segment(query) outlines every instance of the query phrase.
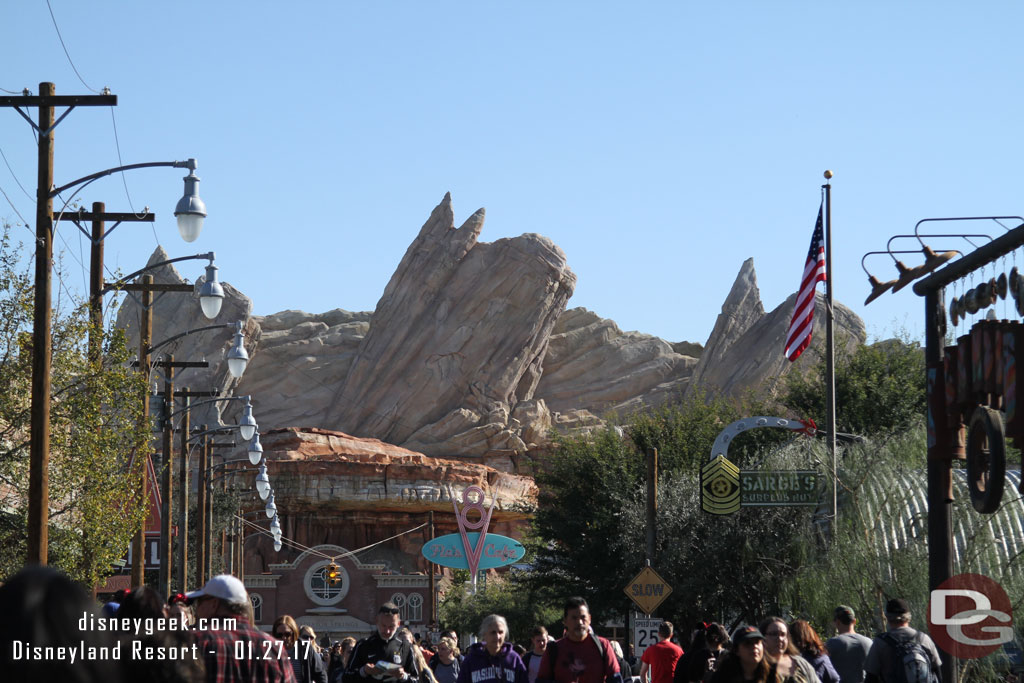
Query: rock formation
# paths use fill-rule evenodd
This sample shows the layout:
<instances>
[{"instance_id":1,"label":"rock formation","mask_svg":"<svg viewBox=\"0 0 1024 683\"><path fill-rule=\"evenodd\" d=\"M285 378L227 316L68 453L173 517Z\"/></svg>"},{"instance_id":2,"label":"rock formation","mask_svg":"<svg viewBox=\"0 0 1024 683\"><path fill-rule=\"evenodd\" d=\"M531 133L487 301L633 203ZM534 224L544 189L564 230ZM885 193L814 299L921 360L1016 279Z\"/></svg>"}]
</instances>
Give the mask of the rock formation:
<instances>
[{"instance_id":1,"label":"rock formation","mask_svg":"<svg viewBox=\"0 0 1024 683\"><path fill-rule=\"evenodd\" d=\"M561 250L549 240L534 233L488 243L478 241L483 224L482 208L456 230L449 196L443 198L412 242L373 313L338 309L321 314L287 311L248 319L251 301L225 282L227 298L217 322L244 319L251 360L243 378L234 383L220 361L232 338L229 328L187 336L160 350L181 359L210 361L211 369L179 371L176 386L251 394L260 432L296 427L333 430L381 440L435 457L470 458L505 472L531 472L528 452L544 448L551 429L585 431L599 426L611 413L621 416L680 397L699 388L737 397L751 391L771 394L785 373L814 365L824 346L824 310L819 296L812 344L794 367L781 353L794 298L765 315L751 258L744 262L704 348L689 342L670 343L646 334L621 331L615 323L583 308L564 310L576 281ZM154 341L210 324L201 316L195 295L163 294L155 302ZM847 308L836 303L837 340L852 346L865 338L863 322ZM241 406L235 403L195 411L191 424L234 422ZM138 305L129 298L117 316L137 345ZM157 271L157 282L184 282L169 265ZM168 258L159 248L150 263Z\"/></svg>"},{"instance_id":2,"label":"rock formation","mask_svg":"<svg viewBox=\"0 0 1024 683\"><path fill-rule=\"evenodd\" d=\"M811 344L794 364L782 354L796 298L795 292L773 311L765 315L757 288L752 259L748 259L743 265L727 298L703 353L694 370L691 388L737 398L749 393L764 397L776 395L781 377L796 368L812 368L820 359L824 351L826 337L824 296L819 292L816 296ZM841 344L851 349L864 342L866 335L864 323L848 308L835 301L835 335L837 347Z\"/></svg>"},{"instance_id":3,"label":"rock formation","mask_svg":"<svg viewBox=\"0 0 1024 683\"><path fill-rule=\"evenodd\" d=\"M519 401L531 401L540 376L551 330L573 291L576 279L567 265L564 253L548 239L532 233L491 243L478 242L485 214L481 208L456 230L450 196L446 195L414 239L386 288L346 376L319 422L354 434L369 435L437 456L454 451L469 455L525 453L526 447L510 418Z\"/></svg>"},{"instance_id":4,"label":"rock formation","mask_svg":"<svg viewBox=\"0 0 1024 683\"><path fill-rule=\"evenodd\" d=\"M370 550L360 557L366 563L380 562L396 573L410 573L428 568L418 549L429 538L425 530L409 536L408 530L426 520L426 512L436 512L436 535L459 532L453 512L452 497L461 504L463 491L472 485L483 489L487 509L495 502L489 533L518 536L526 515L515 503L529 504L537 498L533 478L501 472L477 463L434 458L373 439L362 439L330 430L289 428L264 432L261 437L277 504L288 508L282 517L283 533L290 541L307 547L329 542L353 549L365 547L383 538L398 536L394 543ZM248 543L250 571L256 555L262 558L262 565L284 561L298 553L290 549L275 554L270 538L260 537ZM256 471L244 457L230 466L227 485L242 490L251 490ZM252 503L257 511L262 503Z\"/></svg>"}]
</instances>

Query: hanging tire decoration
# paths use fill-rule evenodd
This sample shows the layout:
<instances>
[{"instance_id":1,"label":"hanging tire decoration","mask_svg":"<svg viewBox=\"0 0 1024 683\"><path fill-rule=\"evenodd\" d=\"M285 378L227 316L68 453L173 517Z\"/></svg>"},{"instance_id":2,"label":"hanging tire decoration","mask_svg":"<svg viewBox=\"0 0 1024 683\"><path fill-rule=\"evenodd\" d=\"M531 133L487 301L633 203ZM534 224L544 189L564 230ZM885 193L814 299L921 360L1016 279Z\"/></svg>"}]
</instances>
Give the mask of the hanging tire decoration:
<instances>
[{"instance_id":1,"label":"hanging tire decoration","mask_svg":"<svg viewBox=\"0 0 1024 683\"><path fill-rule=\"evenodd\" d=\"M966 458L968 486L973 507L980 513L989 514L996 512L1000 505L1005 482L1005 439L1003 422L999 412L984 406L977 406L971 418L969 427Z\"/></svg>"}]
</instances>

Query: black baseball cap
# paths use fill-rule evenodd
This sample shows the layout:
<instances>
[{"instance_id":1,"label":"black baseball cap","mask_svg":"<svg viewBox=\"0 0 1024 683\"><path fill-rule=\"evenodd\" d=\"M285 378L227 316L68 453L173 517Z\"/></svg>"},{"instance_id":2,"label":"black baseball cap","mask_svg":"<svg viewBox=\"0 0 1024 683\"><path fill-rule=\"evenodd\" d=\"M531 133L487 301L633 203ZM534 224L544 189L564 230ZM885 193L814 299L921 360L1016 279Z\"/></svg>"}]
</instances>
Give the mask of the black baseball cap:
<instances>
[{"instance_id":1,"label":"black baseball cap","mask_svg":"<svg viewBox=\"0 0 1024 683\"><path fill-rule=\"evenodd\" d=\"M732 635L732 643L734 647L738 646L741 643L746 641L755 639L760 640L764 640L764 637L757 627L747 625L737 628Z\"/></svg>"},{"instance_id":2,"label":"black baseball cap","mask_svg":"<svg viewBox=\"0 0 1024 683\"><path fill-rule=\"evenodd\" d=\"M897 617L905 616L910 613L910 607L906 600L898 598L894 598L889 600L886 605L885 612L886 616Z\"/></svg>"}]
</instances>

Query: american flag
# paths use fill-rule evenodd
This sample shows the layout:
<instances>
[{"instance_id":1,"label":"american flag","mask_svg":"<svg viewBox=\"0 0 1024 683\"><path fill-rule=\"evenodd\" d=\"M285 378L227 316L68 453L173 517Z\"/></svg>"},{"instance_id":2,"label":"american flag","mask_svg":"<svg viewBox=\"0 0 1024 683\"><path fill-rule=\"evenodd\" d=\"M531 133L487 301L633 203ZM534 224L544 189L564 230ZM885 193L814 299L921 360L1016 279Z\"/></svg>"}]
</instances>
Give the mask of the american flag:
<instances>
[{"instance_id":1,"label":"american flag","mask_svg":"<svg viewBox=\"0 0 1024 683\"><path fill-rule=\"evenodd\" d=\"M811 241L795 306L792 320L786 338L784 351L786 358L792 362L798 358L811 342L815 301L815 291L817 282L827 280L822 211L823 207L820 207Z\"/></svg>"}]
</instances>

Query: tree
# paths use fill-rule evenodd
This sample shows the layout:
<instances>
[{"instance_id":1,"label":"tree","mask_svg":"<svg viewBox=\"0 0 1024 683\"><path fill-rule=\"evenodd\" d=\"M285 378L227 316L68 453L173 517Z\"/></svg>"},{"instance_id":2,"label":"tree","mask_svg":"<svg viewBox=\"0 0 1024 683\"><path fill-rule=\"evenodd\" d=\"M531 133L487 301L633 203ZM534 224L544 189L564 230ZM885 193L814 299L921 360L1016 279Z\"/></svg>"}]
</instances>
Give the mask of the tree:
<instances>
[{"instance_id":1,"label":"tree","mask_svg":"<svg viewBox=\"0 0 1024 683\"><path fill-rule=\"evenodd\" d=\"M926 379L923 350L915 343L898 339L891 339L870 345L860 345L852 352L837 352L835 373L836 381L837 430L863 435L904 429L923 422L926 411ZM822 424L825 416L825 361L821 360L812 371L805 373L792 373L788 376L783 403L798 414L810 417Z\"/></svg>"},{"instance_id":2,"label":"tree","mask_svg":"<svg viewBox=\"0 0 1024 683\"><path fill-rule=\"evenodd\" d=\"M113 330L104 335L104 362L98 367L89 362L86 341L90 325L87 307L78 304L66 312L58 305L53 311L52 334L50 485L49 561L90 589L111 573L111 565L125 554L130 536L141 526L142 502L129 494L139 489L149 436L148 427L139 420L147 386L144 378L127 364L130 356L122 334ZM0 395L0 482L9 492L4 504L9 512L0 530L0 541L6 549L0 562L0 580L6 579L22 567L27 547L26 524L28 495L30 390L31 376L33 289L28 269L19 263L19 246L12 244L9 227L5 226L0 244L0 383L8 389ZM57 280L63 278L58 263Z\"/></svg>"},{"instance_id":3,"label":"tree","mask_svg":"<svg viewBox=\"0 0 1024 683\"><path fill-rule=\"evenodd\" d=\"M485 586L472 595L469 591L467 571L456 571L454 581L439 606L440 623L446 628L451 628L461 633L477 633L484 617L491 614L499 614L505 617L509 628L509 640L513 642L528 642L533 627L541 624L552 630L561 617L561 608L557 598L532 589L518 580L515 574L507 573L493 578L489 577Z\"/></svg>"}]
</instances>

